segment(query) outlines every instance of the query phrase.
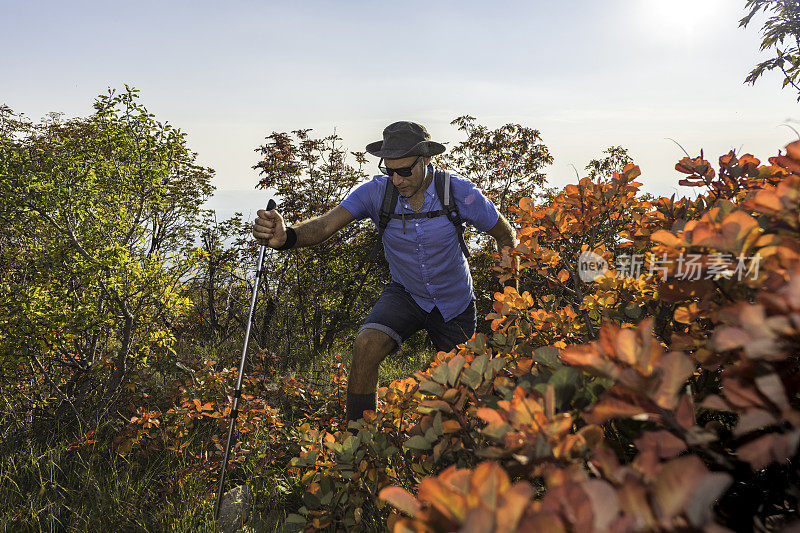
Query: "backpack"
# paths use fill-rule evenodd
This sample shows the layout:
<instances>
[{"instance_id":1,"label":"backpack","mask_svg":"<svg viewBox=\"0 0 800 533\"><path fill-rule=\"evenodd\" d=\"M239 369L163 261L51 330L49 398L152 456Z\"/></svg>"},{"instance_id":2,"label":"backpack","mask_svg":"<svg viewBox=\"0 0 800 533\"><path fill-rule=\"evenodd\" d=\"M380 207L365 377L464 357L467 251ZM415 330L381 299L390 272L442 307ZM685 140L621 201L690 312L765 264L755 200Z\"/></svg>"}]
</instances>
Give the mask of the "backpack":
<instances>
[{"instance_id":1,"label":"backpack","mask_svg":"<svg viewBox=\"0 0 800 533\"><path fill-rule=\"evenodd\" d=\"M442 215L447 216L456 229L463 255L469 258L470 254L464 240L464 226L456 205L450 193L451 172L444 170L435 170L434 179L437 195L444 209L404 215L394 213L399 196L399 192L390 179L387 179L381 208L379 216L378 233L377 241L370 257L374 258L382 246L384 231L390 220L404 217L409 219L426 218L434 218Z\"/></svg>"}]
</instances>

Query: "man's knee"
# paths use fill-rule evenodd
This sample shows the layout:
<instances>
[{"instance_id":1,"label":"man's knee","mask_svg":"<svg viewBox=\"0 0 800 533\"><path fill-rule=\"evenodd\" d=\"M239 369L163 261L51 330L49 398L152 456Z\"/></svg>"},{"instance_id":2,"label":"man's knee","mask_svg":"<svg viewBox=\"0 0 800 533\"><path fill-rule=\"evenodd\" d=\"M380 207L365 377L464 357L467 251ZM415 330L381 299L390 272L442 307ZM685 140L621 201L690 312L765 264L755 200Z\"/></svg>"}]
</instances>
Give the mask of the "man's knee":
<instances>
[{"instance_id":1,"label":"man's knee","mask_svg":"<svg viewBox=\"0 0 800 533\"><path fill-rule=\"evenodd\" d=\"M381 331L367 328L360 331L355 340L353 350L353 366L361 366L376 367L394 348L396 344L394 340L385 333Z\"/></svg>"}]
</instances>

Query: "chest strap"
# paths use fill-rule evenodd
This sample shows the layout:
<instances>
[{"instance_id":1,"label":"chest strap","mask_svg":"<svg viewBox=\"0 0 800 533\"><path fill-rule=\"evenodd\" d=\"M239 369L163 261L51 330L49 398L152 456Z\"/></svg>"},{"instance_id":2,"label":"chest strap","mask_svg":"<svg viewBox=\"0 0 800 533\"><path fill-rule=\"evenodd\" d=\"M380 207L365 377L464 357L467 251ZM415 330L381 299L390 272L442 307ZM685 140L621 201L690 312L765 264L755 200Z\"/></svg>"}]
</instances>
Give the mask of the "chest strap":
<instances>
[{"instance_id":1,"label":"chest strap","mask_svg":"<svg viewBox=\"0 0 800 533\"><path fill-rule=\"evenodd\" d=\"M462 252L466 257L471 256L464 240L464 225L452 196L450 186L450 172L442 170L436 170L434 176L435 187L438 197L443 209L419 213L413 212L409 214L394 212L399 198L399 191L389 179L387 179L381 208L379 213L378 230L378 237L370 255L370 261L376 257L383 243L383 235L390 219L410 219L433 218L445 215L455 227Z\"/></svg>"}]
</instances>

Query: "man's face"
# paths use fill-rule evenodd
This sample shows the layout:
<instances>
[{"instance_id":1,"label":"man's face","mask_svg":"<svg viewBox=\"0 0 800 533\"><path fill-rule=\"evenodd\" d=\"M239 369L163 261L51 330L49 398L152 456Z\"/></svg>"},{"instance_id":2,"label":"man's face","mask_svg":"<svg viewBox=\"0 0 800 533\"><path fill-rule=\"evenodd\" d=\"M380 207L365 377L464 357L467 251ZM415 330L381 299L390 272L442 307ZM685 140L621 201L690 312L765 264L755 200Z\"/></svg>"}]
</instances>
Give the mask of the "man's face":
<instances>
[{"instance_id":1,"label":"man's face","mask_svg":"<svg viewBox=\"0 0 800 533\"><path fill-rule=\"evenodd\" d=\"M413 167L411 176L403 177L396 173L391 176L393 182L402 196L407 197L413 196L420 188L426 176L425 171L427 166L430 161L430 157L409 156L409 157L394 159L385 159L384 163L387 168L391 169L408 167L417 161L416 165Z\"/></svg>"}]
</instances>

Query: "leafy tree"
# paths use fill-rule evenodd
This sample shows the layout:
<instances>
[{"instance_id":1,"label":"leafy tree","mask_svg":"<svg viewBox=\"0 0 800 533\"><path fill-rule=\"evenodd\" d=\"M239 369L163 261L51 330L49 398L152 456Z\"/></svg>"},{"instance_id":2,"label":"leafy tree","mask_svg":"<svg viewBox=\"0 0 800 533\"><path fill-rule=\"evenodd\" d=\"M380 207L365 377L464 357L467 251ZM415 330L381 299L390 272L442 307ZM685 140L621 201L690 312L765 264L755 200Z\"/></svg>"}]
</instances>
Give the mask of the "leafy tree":
<instances>
[{"instance_id":1,"label":"leafy tree","mask_svg":"<svg viewBox=\"0 0 800 533\"><path fill-rule=\"evenodd\" d=\"M762 12L769 15L761 31L763 36L760 50L773 50L775 56L759 63L746 77L745 82L754 84L758 78L767 72L778 69L784 76L782 87L790 85L798 92L798 100L800 101L800 48L800 0L747 0L745 7L749 12L739 22L739 27L747 27L757 13Z\"/></svg>"},{"instance_id":2,"label":"leafy tree","mask_svg":"<svg viewBox=\"0 0 800 533\"><path fill-rule=\"evenodd\" d=\"M279 310L269 326L271 346L282 355L281 362L284 368L315 360L319 354L328 352L337 342L349 349L349 341L389 275L384 265L368 269L366 260L375 242L375 232L363 231L371 224L363 221L346 227L325 242L312 248L269 254L267 261L270 274L266 279L265 288L269 298L274 298ZM363 152L348 152L341 147L341 138L335 134L322 138L312 138L307 129L284 133L273 132L259 149L260 161L254 166L262 175L258 187L274 190L279 200L279 209L289 224L320 215L334 207L358 184L368 177L363 168L367 161ZM250 247L256 248L251 238Z\"/></svg>"},{"instance_id":3,"label":"leafy tree","mask_svg":"<svg viewBox=\"0 0 800 533\"><path fill-rule=\"evenodd\" d=\"M204 346L213 353L232 340L240 341L245 329L252 287L253 267L249 239L249 221L243 221L240 212L225 221L218 222L213 211L203 210L197 238L197 245L194 251L199 261L192 277L185 280L184 285L185 294L194 304L192 311L176 325L176 335L182 340L181 349L190 353ZM274 302L268 302L268 307L274 309ZM256 314L256 323L261 314Z\"/></svg>"},{"instance_id":4,"label":"leafy tree","mask_svg":"<svg viewBox=\"0 0 800 533\"><path fill-rule=\"evenodd\" d=\"M595 179L602 176L609 178L615 173L622 172L626 165L633 162L627 150L621 146L611 146L602 153L607 155L601 159L592 159L585 168L589 172L588 177Z\"/></svg>"},{"instance_id":5,"label":"leafy tree","mask_svg":"<svg viewBox=\"0 0 800 533\"><path fill-rule=\"evenodd\" d=\"M121 93L112 90L96 99L92 116L62 122L57 115L36 125L5 107L0 115L0 217L6 229L3 234L0 327L0 361L3 367L4 387L13 392L23 413L35 406L45 417L61 422L68 412L81 420L85 401L93 396L97 408L114 398L134 367L156 363L171 367L158 358L170 353L174 338L170 324L185 311L188 303L181 293L181 279L193 268L187 245L199 207L212 190L210 170L195 165L195 155L186 148L184 132L157 121L138 100L137 90L127 87Z\"/></svg>"},{"instance_id":6,"label":"leafy tree","mask_svg":"<svg viewBox=\"0 0 800 533\"><path fill-rule=\"evenodd\" d=\"M520 124L507 124L493 130L481 124L476 124L476 118L464 114L450 122L468 137L454 146L439 159L441 166L458 170L475 182L498 207L501 213L511 220L509 207L517 204L521 197L542 186L547 181L542 168L554 162L552 156L542 140L540 131Z\"/></svg>"}]
</instances>

